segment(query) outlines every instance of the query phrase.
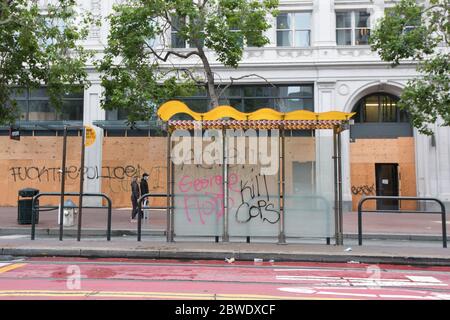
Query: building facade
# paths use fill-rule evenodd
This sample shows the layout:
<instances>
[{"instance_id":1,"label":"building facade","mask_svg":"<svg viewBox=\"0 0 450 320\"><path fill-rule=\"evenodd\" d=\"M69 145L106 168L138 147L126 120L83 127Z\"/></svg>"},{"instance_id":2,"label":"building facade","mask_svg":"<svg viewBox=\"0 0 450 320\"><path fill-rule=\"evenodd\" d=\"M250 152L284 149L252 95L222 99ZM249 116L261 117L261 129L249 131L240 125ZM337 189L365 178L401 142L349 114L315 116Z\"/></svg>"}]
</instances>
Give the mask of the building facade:
<instances>
[{"instance_id":1,"label":"building facade","mask_svg":"<svg viewBox=\"0 0 450 320\"><path fill-rule=\"evenodd\" d=\"M332 111L357 112L354 126L343 134L342 144L343 158L343 199L348 210L355 210L358 201L362 195L391 195L436 197L450 204L450 128L434 124L432 137L419 134L409 123L408 115L396 108L396 102L408 80L417 76L414 62L406 62L395 68L380 60L377 54L371 51L367 41L371 29L388 8L394 6L396 1L378 0L281 0L278 18L270 17L272 27L266 33L271 43L262 48L246 48L239 69L226 69L211 57L213 69L225 83L230 79L252 74L259 75L240 79L221 103L232 105L244 111L252 111L259 106L270 106L287 112L297 108L320 112ZM111 179L103 170L118 170L119 181L113 182L127 186L122 190L127 193L129 166L135 169L141 164L131 161L135 151L126 151L131 146L138 150L144 150L151 160L141 159L148 164L146 169L158 171L158 188L164 188L165 166L164 143L149 130L148 137L131 137L132 132L116 133L107 124L121 119L120 113L106 112L99 107L102 94L99 76L91 65L88 73L93 86L73 98L72 105L83 109L70 112L68 118L94 126L98 136L95 143L86 150L86 167L101 169L96 179L86 179L85 192L104 192L106 180ZM79 0L81 7L97 16L106 17L118 1L108 0ZM86 47L101 52L107 41L108 25L104 23L101 27L92 27ZM201 95L187 100L188 105L202 109L204 99ZM53 120L34 115L29 108L26 120ZM376 205L382 209L396 208L399 204L384 202ZM32 93L22 99L29 105L33 105ZM2 165L8 176L14 173L9 165ZM127 195L121 195L120 205L127 205ZM197 62L193 60L174 62L191 65ZM173 46L183 46L177 41L172 41ZM412 207L406 203L399 206L406 208ZM302 175L294 172L293 177Z\"/></svg>"}]
</instances>

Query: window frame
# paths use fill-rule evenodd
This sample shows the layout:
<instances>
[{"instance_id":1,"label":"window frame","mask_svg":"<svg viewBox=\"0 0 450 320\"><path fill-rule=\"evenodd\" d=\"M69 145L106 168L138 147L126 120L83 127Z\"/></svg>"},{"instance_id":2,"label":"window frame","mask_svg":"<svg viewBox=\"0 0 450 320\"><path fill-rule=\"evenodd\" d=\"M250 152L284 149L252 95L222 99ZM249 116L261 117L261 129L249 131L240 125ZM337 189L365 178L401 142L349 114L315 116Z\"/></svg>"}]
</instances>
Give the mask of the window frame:
<instances>
[{"instance_id":1,"label":"window frame","mask_svg":"<svg viewBox=\"0 0 450 320\"><path fill-rule=\"evenodd\" d=\"M246 107L246 102L250 100L273 100L275 105L273 107L280 111L281 104L281 100L296 99L306 101L302 105L311 104L302 109L295 109L298 110L306 110L314 112L315 104L314 87L314 83L310 82L306 83L275 83L274 94L258 94L262 91L255 90L253 95L245 95L245 89L253 88L271 88L271 85L246 83L230 86L227 90L219 99L219 105L233 105L228 101L232 100L240 103L235 108L240 111L247 112ZM210 97L205 89L201 89L195 94L188 97L175 97L175 99L185 102L192 109L197 112L206 112L210 110ZM300 89L297 95L291 96L282 94L280 87L307 87L311 89L306 92ZM106 117L109 121L122 120L126 119L125 114L122 114L123 118L116 117L118 116L117 110L113 110L109 111L106 111ZM204 105L204 109L195 108L200 105ZM270 107L267 105L262 105L259 107Z\"/></svg>"},{"instance_id":2,"label":"window frame","mask_svg":"<svg viewBox=\"0 0 450 320\"><path fill-rule=\"evenodd\" d=\"M355 117L355 122L361 124L392 123L410 123L409 117L406 111L402 110L397 106L400 99L398 96L388 93L378 92L374 92L376 93L369 94L359 99L352 111L357 113ZM371 97L377 97L377 102L378 106L377 113L377 121L367 121L366 110L366 100ZM385 117L386 111L383 107L383 103L382 98L388 96L391 101L396 103L395 108L395 121L386 121Z\"/></svg>"},{"instance_id":3,"label":"window frame","mask_svg":"<svg viewBox=\"0 0 450 320\"><path fill-rule=\"evenodd\" d=\"M312 12L308 10L304 10L302 11L289 11L281 12L276 18L275 24L276 40L276 47L281 48L290 48L288 47L297 48L311 48L312 20ZM297 28L296 23L295 14L305 13L309 14L309 29L305 29ZM296 43L296 33L304 32L307 31L308 39L308 46L301 46ZM287 14L288 16L290 28L288 29L278 29L278 17L283 14ZM289 32L289 39L290 45L278 45L278 32Z\"/></svg>"},{"instance_id":4,"label":"window frame","mask_svg":"<svg viewBox=\"0 0 450 320\"><path fill-rule=\"evenodd\" d=\"M170 32L170 48L177 49L191 48L189 43L185 38L184 40L180 38L180 40L183 40L184 42L184 46L175 46L173 45L174 43L175 36L180 32L174 28L173 23L171 23ZM186 21L186 17L179 17L175 15L171 15L171 22L175 19L179 20L177 21L182 21L183 18L184 20L184 24Z\"/></svg>"},{"instance_id":5,"label":"window frame","mask_svg":"<svg viewBox=\"0 0 450 320\"><path fill-rule=\"evenodd\" d=\"M37 89L46 89L45 85L40 87L36 88L27 87L29 88L22 88L22 96L14 97L13 98L16 102L25 101L26 107L25 118L21 118L22 112L20 112L20 117L16 120L23 121L66 121L57 117L61 117L64 113L62 108L59 113L56 111L55 107L50 104L50 98L47 93L43 96L32 97L31 92ZM30 101L45 101L49 103L49 107L52 112L54 116L54 120L30 120ZM63 105L67 101L81 101L81 115L80 119L71 119L74 121L83 121L84 115L84 89L79 88L82 90L81 97L63 97L62 100ZM20 89L19 87L14 87L11 89L15 90Z\"/></svg>"},{"instance_id":6,"label":"window frame","mask_svg":"<svg viewBox=\"0 0 450 320\"><path fill-rule=\"evenodd\" d=\"M357 30L368 30L368 36L370 36L371 28L372 25L371 20L372 16L367 9L353 9L349 10L335 10L335 29L336 45L341 47L344 46L369 46L368 41L364 44L357 44L356 41ZM337 27L337 13L350 13L350 17L351 25L350 27ZM351 38L351 44L338 44L338 30L350 30ZM357 27L356 14L360 12L364 12L369 15L367 27Z\"/></svg>"},{"instance_id":7,"label":"window frame","mask_svg":"<svg viewBox=\"0 0 450 320\"><path fill-rule=\"evenodd\" d=\"M174 29L173 25L171 25L170 28L170 40L169 38L170 44L170 48L175 49L185 49L196 48L192 41L193 40L189 41L187 39L183 40L184 42L184 46L173 46L173 43L174 35L176 36L179 31ZM185 16L187 17L182 17L182 21L185 21L182 23L187 23L188 20L189 22L189 17ZM179 19L181 19L175 15L171 15L172 22L174 18ZM204 39L201 39L201 45L204 46ZM159 42L160 46L162 42ZM239 31L241 30L237 30L235 31ZM200 33L203 34L203 32Z\"/></svg>"}]
</instances>

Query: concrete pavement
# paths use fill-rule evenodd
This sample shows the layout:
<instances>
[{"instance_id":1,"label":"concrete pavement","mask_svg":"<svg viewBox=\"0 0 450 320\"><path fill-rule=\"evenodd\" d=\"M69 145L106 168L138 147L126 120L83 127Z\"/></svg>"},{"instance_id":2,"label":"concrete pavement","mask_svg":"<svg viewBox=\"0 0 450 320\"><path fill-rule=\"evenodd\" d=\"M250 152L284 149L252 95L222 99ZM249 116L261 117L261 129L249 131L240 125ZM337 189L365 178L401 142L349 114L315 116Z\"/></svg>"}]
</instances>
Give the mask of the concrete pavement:
<instances>
[{"instance_id":1,"label":"concrete pavement","mask_svg":"<svg viewBox=\"0 0 450 320\"><path fill-rule=\"evenodd\" d=\"M363 232L369 238L386 239L423 240L440 240L442 236L441 215L431 214L364 213L363 218ZM87 236L104 235L107 223L107 213L105 209L83 209L83 234ZM30 225L18 225L17 220L17 207L0 207L0 235L29 234L31 229ZM112 209L112 236L136 235L137 225L130 222L130 208ZM143 222L143 235L163 235L166 228L166 210L151 210L149 223ZM50 212L40 212L39 222L36 226L36 236L47 235L57 235L59 231L57 220L57 211ZM347 238L356 238L357 232L357 212L344 212L344 233ZM64 228L66 235L76 235L76 226ZM446 226L450 226L449 220Z\"/></svg>"}]
</instances>

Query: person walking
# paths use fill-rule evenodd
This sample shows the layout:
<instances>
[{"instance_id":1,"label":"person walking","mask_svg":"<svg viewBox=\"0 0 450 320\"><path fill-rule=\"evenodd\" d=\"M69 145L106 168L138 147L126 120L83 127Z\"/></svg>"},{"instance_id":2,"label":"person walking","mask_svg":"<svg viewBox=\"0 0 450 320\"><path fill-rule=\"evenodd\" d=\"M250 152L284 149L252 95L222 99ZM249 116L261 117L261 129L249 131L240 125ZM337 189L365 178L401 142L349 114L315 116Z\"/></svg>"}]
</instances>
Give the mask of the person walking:
<instances>
[{"instance_id":1,"label":"person walking","mask_svg":"<svg viewBox=\"0 0 450 320\"><path fill-rule=\"evenodd\" d=\"M142 178L140 184L141 195L145 195L145 194L149 193L148 180L149 175L146 173L145 172L142 176ZM141 215L145 218L143 219L148 219L148 218L147 214L144 214L144 210L141 210ZM149 199L145 199L143 202L143 207L147 206L148 200ZM147 213L148 213L147 209L146 212Z\"/></svg>"},{"instance_id":2,"label":"person walking","mask_svg":"<svg viewBox=\"0 0 450 320\"><path fill-rule=\"evenodd\" d=\"M142 178L140 184L141 195L143 195L149 193L148 180L149 175L146 173L145 172L142 176Z\"/></svg>"},{"instance_id":3,"label":"person walking","mask_svg":"<svg viewBox=\"0 0 450 320\"><path fill-rule=\"evenodd\" d=\"M132 213L131 222L136 222L136 216L138 212L138 200L140 196L140 192L139 185L137 181L138 180L137 176L135 176L132 178L131 187L131 195L132 209Z\"/></svg>"}]
</instances>

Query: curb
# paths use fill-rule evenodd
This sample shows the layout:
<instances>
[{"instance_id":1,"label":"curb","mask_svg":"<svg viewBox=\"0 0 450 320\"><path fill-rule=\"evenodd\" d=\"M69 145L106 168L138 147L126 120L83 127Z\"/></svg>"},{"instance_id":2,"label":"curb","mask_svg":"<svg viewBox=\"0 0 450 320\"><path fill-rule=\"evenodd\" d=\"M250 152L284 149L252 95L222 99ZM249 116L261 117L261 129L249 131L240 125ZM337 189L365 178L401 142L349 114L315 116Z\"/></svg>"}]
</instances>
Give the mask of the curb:
<instances>
[{"instance_id":1,"label":"curb","mask_svg":"<svg viewBox=\"0 0 450 320\"><path fill-rule=\"evenodd\" d=\"M286 253L266 252L266 253L247 251L232 251L228 250L212 251L171 249L135 249L131 250L117 249L60 248L8 248L1 248L0 255L9 256L15 256L46 257L50 256L59 257L105 258L124 258L147 259L178 259L197 260L201 259L208 260L223 260L227 258L233 257L237 260L246 261L253 261L256 257L265 261L272 260L276 261L303 262L344 263L350 262L368 264L390 264L424 266L450 266L450 255L448 258L424 256L406 256L358 254L344 254Z\"/></svg>"}]
</instances>

